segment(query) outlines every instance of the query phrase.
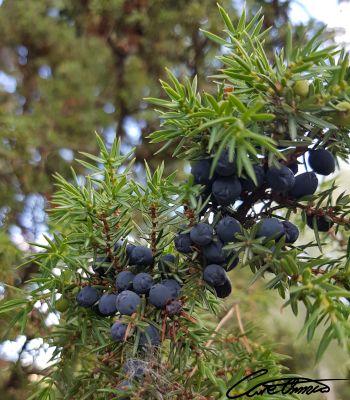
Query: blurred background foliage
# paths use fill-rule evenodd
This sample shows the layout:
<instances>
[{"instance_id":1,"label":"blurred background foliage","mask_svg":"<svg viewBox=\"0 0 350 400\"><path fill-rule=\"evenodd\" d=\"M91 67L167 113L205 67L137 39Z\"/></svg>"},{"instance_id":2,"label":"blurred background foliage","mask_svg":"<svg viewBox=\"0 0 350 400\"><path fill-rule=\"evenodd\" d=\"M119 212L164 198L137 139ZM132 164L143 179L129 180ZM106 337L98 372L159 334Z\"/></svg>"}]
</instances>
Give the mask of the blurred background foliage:
<instances>
[{"instance_id":1,"label":"blurred background foliage","mask_svg":"<svg viewBox=\"0 0 350 400\"><path fill-rule=\"evenodd\" d=\"M122 137L123 149L126 153L135 145L136 169L142 181L144 158L153 167L166 159L166 168L171 171L179 167L179 179L184 177L185 166L171 159L172 147L154 156L157 147L143 138L158 127L157 117L150 105L143 101L144 96L161 97L159 79L164 78L166 66L178 77L198 75L199 88L210 90L210 82L206 77L221 65L213 58L221 50L198 30L202 28L218 34L223 28L214 0L3 0L0 9L0 275L1 282L15 286L23 286L36 270L35 264L16 269L32 249L31 242L42 240L42 235L49 232L45 209L50 207L50 199L54 188L52 174L56 171L69 178L72 161L79 151L96 152L95 129L102 134L107 144L117 135ZM302 324L301 320L279 314L281 304L277 297L263 291L261 285L246 288L250 273L246 271L236 280L234 299L250 297L249 307L244 310L244 318L270 328L270 342L277 341L276 350L292 357L286 364L296 373L308 373L312 378L317 373L312 363L312 348L306 348L303 341L286 344ZM40 337L37 319L47 316L47 311L38 305L38 315L30 315L31 331L8 347L4 341L0 353L0 387L2 400L27 398L27 382L37 379L35 358L45 351L39 339L34 343L32 339ZM247 11L253 16L261 6L265 17L265 27L273 28L273 41L269 44L270 54L283 43L292 0L247 0ZM319 368L326 377L345 377L347 369L339 350L334 349ZM321 24L313 19L306 24L294 27L295 40L300 46ZM231 16L238 15L242 5L241 1L221 0L222 4ZM0 333L2 340L8 339L6 325L0 322ZM12 295L2 284L0 294ZM328 30L329 41L334 39L335 31ZM74 168L82 173L82 167L75 163Z\"/></svg>"}]
</instances>

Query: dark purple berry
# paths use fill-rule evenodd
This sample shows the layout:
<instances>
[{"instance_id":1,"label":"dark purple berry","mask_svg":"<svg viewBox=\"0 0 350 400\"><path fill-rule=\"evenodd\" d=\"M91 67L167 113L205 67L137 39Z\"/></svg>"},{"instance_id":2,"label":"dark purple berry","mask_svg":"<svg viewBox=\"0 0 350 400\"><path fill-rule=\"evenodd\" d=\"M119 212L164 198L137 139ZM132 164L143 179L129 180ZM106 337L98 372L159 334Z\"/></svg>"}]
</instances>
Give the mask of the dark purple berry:
<instances>
[{"instance_id":1,"label":"dark purple berry","mask_svg":"<svg viewBox=\"0 0 350 400\"><path fill-rule=\"evenodd\" d=\"M280 168L274 167L269 168L266 174L267 185L275 191L280 192L286 192L292 188L294 184L295 178L293 173L288 167L281 165Z\"/></svg>"},{"instance_id":2,"label":"dark purple berry","mask_svg":"<svg viewBox=\"0 0 350 400\"><path fill-rule=\"evenodd\" d=\"M208 159L203 159L205 160L200 160L195 162L192 167L191 169L191 173L194 177L194 183L197 184L206 185L210 183L210 180L209 175L210 177L211 161Z\"/></svg>"},{"instance_id":3,"label":"dark purple berry","mask_svg":"<svg viewBox=\"0 0 350 400\"><path fill-rule=\"evenodd\" d=\"M166 286L158 283L152 286L149 292L149 300L150 304L151 304L157 308L161 309L165 307L168 302L172 299L172 293L170 289Z\"/></svg>"},{"instance_id":4,"label":"dark purple berry","mask_svg":"<svg viewBox=\"0 0 350 400\"><path fill-rule=\"evenodd\" d=\"M203 280L207 283L212 286L219 286L224 284L226 279L227 279L226 273L223 267L219 265L215 264L211 264L206 267L203 272Z\"/></svg>"},{"instance_id":5,"label":"dark purple berry","mask_svg":"<svg viewBox=\"0 0 350 400\"><path fill-rule=\"evenodd\" d=\"M122 271L120 272L119 272L116 278L116 282L115 284L118 291L128 290L132 289L133 283L135 276L131 271Z\"/></svg>"},{"instance_id":6,"label":"dark purple berry","mask_svg":"<svg viewBox=\"0 0 350 400\"><path fill-rule=\"evenodd\" d=\"M227 243L235 240L234 236L235 236L236 233L240 233L241 231L241 225L236 219L229 216L226 216L220 220L216 227L216 231L219 238L223 243Z\"/></svg>"},{"instance_id":7,"label":"dark purple berry","mask_svg":"<svg viewBox=\"0 0 350 400\"><path fill-rule=\"evenodd\" d=\"M174 300L172 301L166 305L166 311L169 316L179 315L180 314L182 310L182 306L181 302L177 300Z\"/></svg>"},{"instance_id":8,"label":"dark purple berry","mask_svg":"<svg viewBox=\"0 0 350 400\"><path fill-rule=\"evenodd\" d=\"M124 324L118 321L112 325L111 331L111 335L114 340L120 342L124 341L125 334L127 329L127 324Z\"/></svg>"},{"instance_id":9,"label":"dark purple berry","mask_svg":"<svg viewBox=\"0 0 350 400\"><path fill-rule=\"evenodd\" d=\"M116 303L117 296L114 294L104 294L100 299L98 305L99 310L101 314L106 316L110 316L115 314L117 310Z\"/></svg>"},{"instance_id":10,"label":"dark purple berry","mask_svg":"<svg viewBox=\"0 0 350 400\"><path fill-rule=\"evenodd\" d=\"M149 325L144 332L140 335L139 346L141 347L158 346L160 343L160 335L159 331L155 326L151 325Z\"/></svg>"},{"instance_id":11,"label":"dark purple berry","mask_svg":"<svg viewBox=\"0 0 350 400\"><path fill-rule=\"evenodd\" d=\"M143 266L150 266L153 262L153 255L151 249L144 246L135 246L131 253L130 259L130 263L134 265Z\"/></svg>"},{"instance_id":12,"label":"dark purple berry","mask_svg":"<svg viewBox=\"0 0 350 400\"><path fill-rule=\"evenodd\" d=\"M289 190L288 195L295 199L299 199L306 196L314 194L316 192L318 185L318 178L314 172L306 172L301 174L300 174L295 177L295 181L293 187Z\"/></svg>"},{"instance_id":13,"label":"dark purple berry","mask_svg":"<svg viewBox=\"0 0 350 400\"><path fill-rule=\"evenodd\" d=\"M232 175L235 173L235 162L233 161L229 161L229 152L225 149L221 154L219 158L216 166L215 171L218 175L225 177Z\"/></svg>"},{"instance_id":14,"label":"dark purple berry","mask_svg":"<svg viewBox=\"0 0 350 400\"><path fill-rule=\"evenodd\" d=\"M160 261L166 263L175 264L176 260L176 257L172 254L165 254L160 257Z\"/></svg>"},{"instance_id":15,"label":"dark purple berry","mask_svg":"<svg viewBox=\"0 0 350 400\"><path fill-rule=\"evenodd\" d=\"M94 305L94 304L99 299L100 295L97 289L94 288L89 286L85 286L87 287L82 288L78 294L77 295L76 299L79 306L86 307L90 307Z\"/></svg>"},{"instance_id":16,"label":"dark purple berry","mask_svg":"<svg viewBox=\"0 0 350 400\"><path fill-rule=\"evenodd\" d=\"M131 257L131 254L134 249L136 246L133 244L127 244L126 249L126 253L129 258Z\"/></svg>"},{"instance_id":17,"label":"dark purple berry","mask_svg":"<svg viewBox=\"0 0 350 400\"><path fill-rule=\"evenodd\" d=\"M308 161L311 168L318 174L325 175L329 175L335 171L335 160L331 152L325 149L319 149L315 150L309 150L309 156Z\"/></svg>"},{"instance_id":18,"label":"dark purple berry","mask_svg":"<svg viewBox=\"0 0 350 400\"><path fill-rule=\"evenodd\" d=\"M334 225L334 222L327 219L326 218L325 216L307 216L307 217L306 221L308 226L312 229L314 229L314 217L316 220L316 224L318 231L323 232L328 232L330 228Z\"/></svg>"},{"instance_id":19,"label":"dark purple berry","mask_svg":"<svg viewBox=\"0 0 350 400\"><path fill-rule=\"evenodd\" d=\"M180 292L181 288L180 284L174 279L165 279L161 281L161 284L165 286L169 289L171 293L171 297L174 299L178 297Z\"/></svg>"},{"instance_id":20,"label":"dark purple berry","mask_svg":"<svg viewBox=\"0 0 350 400\"><path fill-rule=\"evenodd\" d=\"M141 302L141 300L139 296L135 293L129 290L125 290L118 295L116 301L116 307L120 314L125 315L131 315L136 312L138 307Z\"/></svg>"},{"instance_id":21,"label":"dark purple berry","mask_svg":"<svg viewBox=\"0 0 350 400\"><path fill-rule=\"evenodd\" d=\"M288 244L294 243L298 238L299 236L299 230L297 226L292 223L288 221L282 221L283 227L284 225L285 235L285 243Z\"/></svg>"},{"instance_id":22,"label":"dark purple berry","mask_svg":"<svg viewBox=\"0 0 350 400\"><path fill-rule=\"evenodd\" d=\"M192 247L193 243L192 241L189 233L184 233L186 234L179 234L174 238L175 248L181 253L187 254L192 252L191 245Z\"/></svg>"},{"instance_id":23,"label":"dark purple berry","mask_svg":"<svg viewBox=\"0 0 350 400\"><path fill-rule=\"evenodd\" d=\"M213 236L213 231L212 227L208 224L204 223L198 223L191 229L190 236L191 240L196 244L202 246L209 244L212 240Z\"/></svg>"},{"instance_id":24,"label":"dark purple berry","mask_svg":"<svg viewBox=\"0 0 350 400\"><path fill-rule=\"evenodd\" d=\"M242 187L242 192L251 192L260 187L263 185L265 178L265 172L262 166L258 165L254 165L253 167L255 174L257 182L257 186L251 178L240 178L240 180Z\"/></svg>"},{"instance_id":25,"label":"dark purple berry","mask_svg":"<svg viewBox=\"0 0 350 400\"><path fill-rule=\"evenodd\" d=\"M219 205L227 206L231 204L238 199L241 193L241 184L237 177L222 177L216 179L213 183L212 188L212 192L215 199Z\"/></svg>"},{"instance_id":26,"label":"dark purple berry","mask_svg":"<svg viewBox=\"0 0 350 400\"><path fill-rule=\"evenodd\" d=\"M278 240L284 235L285 231L282 222L275 218L264 218L266 219L262 219L259 225L257 233L257 237L274 238L272 239Z\"/></svg>"},{"instance_id":27,"label":"dark purple berry","mask_svg":"<svg viewBox=\"0 0 350 400\"><path fill-rule=\"evenodd\" d=\"M223 246L221 242L218 240L214 240L208 245L202 248L202 251L204 256L209 263L221 263L225 261L225 254L223 250Z\"/></svg>"},{"instance_id":28,"label":"dark purple berry","mask_svg":"<svg viewBox=\"0 0 350 400\"><path fill-rule=\"evenodd\" d=\"M134 277L133 284L133 289L136 293L141 294L147 294L149 291L154 282L152 277L151 275L147 273L142 272L138 274Z\"/></svg>"},{"instance_id":29,"label":"dark purple berry","mask_svg":"<svg viewBox=\"0 0 350 400\"><path fill-rule=\"evenodd\" d=\"M225 268L226 271L228 272L235 268L239 263L239 258L237 255L237 257L232 260L234 261L229 262Z\"/></svg>"},{"instance_id":30,"label":"dark purple berry","mask_svg":"<svg viewBox=\"0 0 350 400\"><path fill-rule=\"evenodd\" d=\"M231 294L232 290L232 286L230 280L227 278L225 281L225 283L223 285L215 286L214 287L217 297L221 298L225 298L229 296Z\"/></svg>"}]
</instances>

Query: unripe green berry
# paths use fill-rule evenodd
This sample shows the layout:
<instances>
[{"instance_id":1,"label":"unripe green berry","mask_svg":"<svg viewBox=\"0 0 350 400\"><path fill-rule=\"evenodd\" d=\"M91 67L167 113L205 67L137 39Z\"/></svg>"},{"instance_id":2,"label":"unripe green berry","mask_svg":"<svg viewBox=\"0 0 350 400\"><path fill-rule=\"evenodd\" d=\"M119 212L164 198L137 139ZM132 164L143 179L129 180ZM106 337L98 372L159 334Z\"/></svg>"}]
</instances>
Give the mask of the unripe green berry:
<instances>
[{"instance_id":1,"label":"unripe green berry","mask_svg":"<svg viewBox=\"0 0 350 400\"><path fill-rule=\"evenodd\" d=\"M309 91L309 85L308 81L304 80L299 80L294 83L293 88L295 94L301 96L301 97L305 97L308 95Z\"/></svg>"},{"instance_id":2,"label":"unripe green berry","mask_svg":"<svg viewBox=\"0 0 350 400\"><path fill-rule=\"evenodd\" d=\"M62 296L58 301L57 300L55 304L56 306L56 310L60 312L66 312L69 307L69 303L70 303L68 299Z\"/></svg>"}]
</instances>

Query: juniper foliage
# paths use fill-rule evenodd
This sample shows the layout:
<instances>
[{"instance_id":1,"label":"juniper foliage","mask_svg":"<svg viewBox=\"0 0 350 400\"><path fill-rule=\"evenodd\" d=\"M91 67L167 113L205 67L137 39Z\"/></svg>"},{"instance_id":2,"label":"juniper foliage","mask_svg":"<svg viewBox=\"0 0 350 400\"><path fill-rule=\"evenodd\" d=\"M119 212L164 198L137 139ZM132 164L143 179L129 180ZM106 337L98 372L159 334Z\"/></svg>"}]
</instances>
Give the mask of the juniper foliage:
<instances>
[{"instance_id":1,"label":"juniper foliage","mask_svg":"<svg viewBox=\"0 0 350 400\"><path fill-rule=\"evenodd\" d=\"M193 246L190 254L178 253L174 246L174 236L181 230L186 234L198 221L209 222L214 228L223 216L232 216L243 226L233 241L225 243L224 250L239 254L240 264L230 274L232 281L241 268L249 268L252 273L251 283L264 279L266 290L276 290L297 316L301 306L307 310L302 333L310 343L321 325L324 331L315 357L319 361L333 340L349 351L349 330L350 245L336 247L331 255L322 251L330 237L320 231L318 222L320 218L330 223L328 233L335 238L346 236L349 229L350 196L344 192L336 196L336 181L314 193L296 200L286 194L270 190L265 183L252 191L243 191L239 200L228 206L218 206L212 198L204 195L203 185L193 185L193 177L179 184L175 172L165 176L163 163L153 172L145 163L146 177L144 183L137 180L132 168L132 152L124 155L117 140L109 150L98 135L99 156L83 153L84 160L78 160L88 172L83 181L74 174L71 182L56 174L57 191L52 200L51 219L57 230L31 259L40 266L40 273L30 281L32 291L19 291L16 299L3 302L0 307L1 314L17 332L25 332L27 319L40 314L32 308L37 301L45 302L53 312L60 296L68 300L67 310L61 312L59 325L47 328L45 341L55 348L53 361L30 399L108 399L128 396L127 387L134 398L195 399L225 399L227 390L251 371L268 368L266 379L283 376L282 356L276 353L252 322L246 321L244 331L237 304L232 307L239 322L237 329L231 333L220 327L213 336L215 316L222 316L222 302L202 279L202 254L200 246ZM218 7L226 26L223 37L204 31L207 36L228 50L218 58L224 65L213 78L217 85L217 93L198 91L196 78L182 83L168 70L169 82L160 82L169 99L147 99L160 108L161 128L150 135L151 142L164 144L163 149L175 143L174 156L191 162L205 158L211 159L212 178L222 151L228 150L229 161L235 161L237 177L256 181L254 165L259 164L266 170L282 163L287 166L299 161L306 164L305 155L310 148L327 148L337 161L349 159L350 149L348 105L350 100L348 54L334 46L324 47L321 30L302 48L294 47L289 30L284 49L277 50L272 61L266 55L263 42L270 32L262 30L262 16L258 13L248 22L244 12L235 27L225 10ZM89 285L107 293L115 292L115 275L130 266L126 249L130 237L135 244L147 246L152 250L153 262L147 269L155 281L174 279L181 283L181 311L173 317L149 304L144 294L136 313L117 317L127 328L123 342L114 342L109 331L116 317L103 317L93 308L78 307L75 298L81 288ZM308 243L288 244L284 236L269 238L257 236L261 218L298 221L301 228L311 219L315 239ZM109 258L110 267L104 275L95 274L91 266L100 255ZM151 342L155 331L159 334L160 346L148 347L145 343ZM168 253L176 255L175 262L162 263L160 258ZM261 399L279 398L264 394ZM240 386L240 390L248 389L246 383Z\"/></svg>"}]
</instances>

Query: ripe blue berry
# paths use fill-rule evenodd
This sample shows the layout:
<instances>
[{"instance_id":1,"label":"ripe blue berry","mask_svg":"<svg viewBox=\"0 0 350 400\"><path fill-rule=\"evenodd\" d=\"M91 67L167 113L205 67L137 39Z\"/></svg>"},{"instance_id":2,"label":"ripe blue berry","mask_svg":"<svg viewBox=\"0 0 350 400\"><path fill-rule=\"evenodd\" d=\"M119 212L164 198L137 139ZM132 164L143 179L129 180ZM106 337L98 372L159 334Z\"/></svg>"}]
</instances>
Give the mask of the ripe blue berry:
<instances>
[{"instance_id":1,"label":"ripe blue berry","mask_svg":"<svg viewBox=\"0 0 350 400\"><path fill-rule=\"evenodd\" d=\"M152 286L149 292L149 302L157 308L161 309L165 307L168 302L172 299L172 293L170 289L166 286L158 283Z\"/></svg>"},{"instance_id":2,"label":"ripe blue berry","mask_svg":"<svg viewBox=\"0 0 350 400\"><path fill-rule=\"evenodd\" d=\"M128 290L132 289L133 283L135 276L131 271L122 271L117 274L115 285L118 290L119 291Z\"/></svg>"},{"instance_id":3,"label":"ripe blue berry","mask_svg":"<svg viewBox=\"0 0 350 400\"><path fill-rule=\"evenodd\" d=\"M282 223L284 227L286 239L285 237L285 243L289 244L293 243L298 239L299 235L299 230L297 226L292 223L288 221L283 221Z\"/></svg>"},{"instance_id":4,"label":"ripe blue berry","mask_svg":"<svg viewBox=\"0 0 350 400\"><path fill-rule=\"evenodd\" d=\"M176 257L172 254L165 254L160 257L160 261L166 263L175 264L176 261Z\"/></svg>"},{"instance_id":5,"label":"ripe blue berry","mask_svg":"<svg viewBox=\"0 0 350 400\"><path fill-rule=\"evenodd\" d=\"M77 295L76 299L79 306L86 307L91 307L98 300L100 296L99 292L94 288L89 286L85 286L87 287L82 288Z\"/></svg>"},{"instance_id":6,"label":"ripe blue berry","mask_svg":"<svg viewBox=\"0 0 350 400\"><path fill-rule=\"evenodd\" d=\"M204 159L202 160L196 161L193 165L191 169L191 173L194 177L194 183L197 184L206 185L210 183L210 180L209 175L210 177L211 161L208 159Z\"/></svg>"},{"instance_id":7,"label":"ripe blue berry","mask_svg":"<svg viewBox=\"0 0 350 400\"><path fill-rule=\"evenodd\" d=\"M139 346L145 348L151 346L158 346L160 343L160 337L159 330L154 326L153 325L149 325L144 332L140 335Z\"/></svg>"},{"instance_id":8,"label":"ripe blue berry","mask_svg":"<svg viewBox=\"0 0 350 400\"><path fill-rule=\"evenodd\" d=\"M117 253L122 246L123 245L123 241L122 240L118 240L114 245L113 249L115 254L116 253Z\"/></svg>"},{"instance_id":9,"label":"ripe blue berry","mask_svg":"<svg viewBox=\"0 0 350 400\"><path fill-rule=\"evenodd\" d=\"M132 264L142 266L150 266L153 262L153 255L151 249L148 248L144 246L135 246L131 253L130 262Z\"/></svg>"},{"instance_id":10,"label":"ripe blue berry","mask_svg":"<svg viewBox=\"0 0 350 400\"><path fill-rule=\"evenodd\" d=\"M319 149L315 150L309 150L309 158L308 160L309 164L315 173L323 175L329 175L335 171L335 160L332 154L328 150L324 149Z\"/></svg>"},{"instance_id":11,"label":"ripe blue berry","mask_svg":"<svg viewBox=\"0 0 350 400\"><path fill-rule=\"evenodd\" d=\"M204 223L198 223L191 229L190 236L191 240L196 244L202 246L209 244L212 240L213 236L213 231L212 227L208 224Z\"/></svg>"},{"instance_id":12,"label":"ripe blue berry","mask_svg":"<svg viewBox=\"0 0 350 400\"><path fill-rule=\"evenodd\" d=\"M257 181L257 185L255 185L255 184L251 178L241 178L240 180L242 187L242 192L251 192L260 187L263 185L265 178L265 172L263 167L259 165L254 165L253 167Z\"/></svg>"},{"instance_id":13,"label":"ripe blue berry","mask_svg":"<svg viewBox=\"0 0 350 400\"><path fill-rule=\"evenodd\" d=\"M220 220L216 227L216 231L219 238L223 243L227 243L235 240L234 236L236 233L240 233L241 229L241 225L240 224L236 219L229 216L226 216Z\"/></svg>"},{"instance_id":14,"label":"ripe blue berry","mask_svg":"<svg viewBox=\"0 0 350 400\"><path fill-rule=\"evenodd\" d=\"M227 278L226 273L223 267L219 265L215 264L211 264L206 267L203 272L203 280L207 283L212 286L219 286L224 284Z\"/></svg>"},{"instance_id":15,"label":"ripe blue berry","mask_svg":"<svg viewBox=\"0 0 350 400\"><path fill-rule=\"evenodd\" d=\"M133 244L127 244L126 249L126 253L129 258L131 257L131 254L134 249L136 246Z\"/></svg>"},{"instance_id":16,"label":"ripe blue berry","mask_svg":"<svg viewBox=\"0 0 350 400\"><path fill-rule=\"evenodd\" d=\"M204 256L208 262L213 263L221 263L225 261L225 254L223 250L223 246L221 242L218 240L213 240L210 244L202 248L202 251Z\"/></svg>"},{"instance_id":17,"label":"ripe blue berry","mask_svg":"<svg viewBox=\"0 0 350 400\"><path fill-rule=\"evenodd\" d=\"M181 288L180 284L174 279L165 279L161 281L161 284L165 286L169 289L171 293L171 297L174 299L178 297L180 292Z\"/></svg>"},{"instance_id":18,"label":"ripe blue berry","mask_svg":"<svg viewBox=\"0 0 350 400\"><path fill-rule=\"evenodd\" d=\"M295 199L303 198L302 197L314 194L316 192L318 185L318 178L314 172L307 172L300 174L295 177L295 181L293 187L289 190L288 195Z\"/></svg>"},{"instance_id":19,"label":"ripe blue berry","mask_svg":"<svg viewBox=\"0 0 350 400\"><path fill-rule=\"evenodd\" d=\"M141 301L140 297L135 293L129 290L124 290L126 291L123 291L117 296L116 303L117 310L123 315L131 315L136 312L139 305Z\"/></svg>"},{"instance_id":20,"label":"ripe blue berry","mask_svg":"<svg viewBox=\"0 0 350 400\"><path fill-rule=\"evenodd\" d=\"M225 298L229 296L231 294L232 290L232 286L230 281L227 277L223 285L215 286L214 287L217 297L221 298Z\"/></svg>"},{"instance_id":21,"label":"ripe blue berry","mask_svg":"<svg viewBox=\"0 0 350 400\"><path fill-rule=\"evenodd\" d=\"M193 245L189 232L184 234L179 234L174 238L175 248L181 253L187 254L192 252L191 246Z\"/></svg>"},{"instance_id":22,"label":"ripe blue berry","mask_svg":"<svg viewBox=\"0 0 350 400\"><path fill-rule=\"evenodd\" d=\"M331 227L333 226L334 222L327 219L326 218L325 216L307 216L307 217L306 221L308 226L312 229L314 229L314 217L316 220L316 224L318 231L323 232L328 232Z\"/></svg>"},{"instance_id":23,"label":"ripe blue berry","mask_svg":"<svg viewBox=\"0 0 350 400\"><path fill-rule=\"evenodd\" d=\"M138 274L134 277L133 284L133 289L136 293L141 294L147 294L149 291L154 282L153 283L153 279L151 275L147 273L142 272Z\"/></svg>"},{"instance_id":24,"label":"ripe blue berry","mask_svg":"<svg viewBox=\"0 0 350 400\"><path fill-rule=\"evenodd\" d=\"M115 314L117 310L116 303L117 296L114 294L104 294L100 299L98 305L99 311L102 315L109 316L113 315Z\"/></svg>"},{"instance_id":25,"label":"ripe blue berry","mask_svg":"<svg viewBox=\"0 0 350 400\"><path fill-rule=\"evenodd\" d=\"M272 167L267 171L266 175L267 185L275 191L282 192L286 192L292 188L294 184L295 178L293 173L288 167L280 165L280 168Z\"/></svg>"},{"instance_id":26,"label":"ripe blue berry","mask_svg":"<svg viewBox=\"0 0 350 400\"><path fill-rule=\"evenodd\" d=\"M116 321L112 326L111 331L111 335L114 340L120 342L124 341L125 334L127 329L127 324L124 324L118 321Z\"/></svg>"},{"instance_id":27,"label":"ripe blue berry","mask_svg":"<svg viewBox=\"0 0 350 400\"><path fill-rule=\"evenodd\" d=\"M227 150L224 150L221 154L219 158L216 166L215 171L218 175L225 177L232 175L235 173L235 162L233 161L229 161L229 154Z\"/></svg>"},{"instance_id":28,"label":"ripe blue berry","mask_svg":"<svg viewBox=\"0 0 350 400\"><path fill-rule=\"evenodd\" d=\"M283 224L278 219L274 218L264 218L260 223L257 233L257 237L261 237L272 238L276 240L279 240L284 234L285 233Z\"/></svg>"},{"instance_id":29,"label":"ripe blue berry","mask_svg":"<svg viewBox=\"0 0 350 400\"><path fill-rule=\"evenodd\" d=\"M212 192L215 199L219 205L227 206L231 204L238 199L241 193L241 184L237 177L220 177L215 180L212 187Z\"/></svg>"}]
</instances>

